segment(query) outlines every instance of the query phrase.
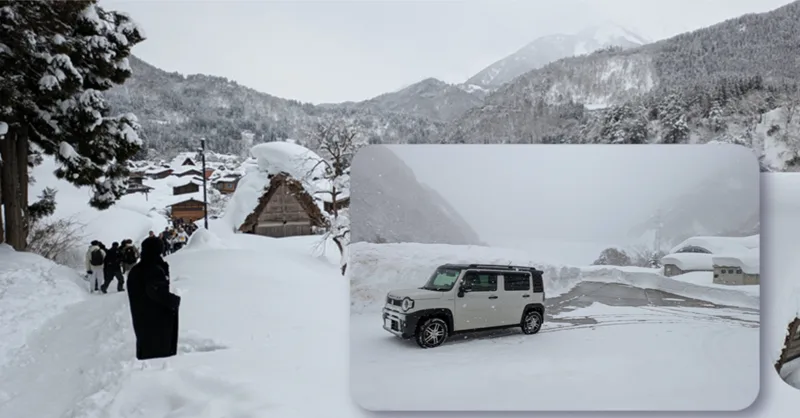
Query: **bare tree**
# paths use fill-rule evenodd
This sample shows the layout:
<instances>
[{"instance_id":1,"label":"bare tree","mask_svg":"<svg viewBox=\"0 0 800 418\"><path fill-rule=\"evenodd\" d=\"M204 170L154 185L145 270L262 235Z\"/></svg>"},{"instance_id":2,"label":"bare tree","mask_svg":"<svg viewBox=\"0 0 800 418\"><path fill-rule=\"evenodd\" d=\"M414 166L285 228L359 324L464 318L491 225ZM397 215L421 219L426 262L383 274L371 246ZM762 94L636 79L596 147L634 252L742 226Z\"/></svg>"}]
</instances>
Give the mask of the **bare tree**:
<instances>
[{"instance_id":1,"label":"bare tree","mask_svg":"<svg viewBox=\"0 0 800 418\"><path fill-rule=\"evenodd\" d=\"M70 258L74 250L80 247L85 239L83 232L85 225L72 218L54 219L49 219L35 220L30 227L28 238L28 245L27 250L42 256L60 264L69 265L75 264Z\"/></svg>"},{"instance_id":2,"label":"bare tree","mask_svg":"<svg viewBox=\"0 0 800 418\"><path fill-rule=\"evenodd\" d=\"M346 249L349 243L350 235L350 227L349 212L346 207L340 207L340 202L349 191L350 175L350 168L353 158L359 149L367 144L358 128L354 125L339 119L326 118L315 124L307 133L306 143L308 147L316 152L321 158L316 161L307 175L311 181L325 180L330 186L314 192L318 195L323 195L322 200L330 202L330 212L326 213L327 219L326 232L323 240L331 239L336 244L341 256L341 273L345 274L347 266L347 260Z\"/></svg>"}]
</instances>

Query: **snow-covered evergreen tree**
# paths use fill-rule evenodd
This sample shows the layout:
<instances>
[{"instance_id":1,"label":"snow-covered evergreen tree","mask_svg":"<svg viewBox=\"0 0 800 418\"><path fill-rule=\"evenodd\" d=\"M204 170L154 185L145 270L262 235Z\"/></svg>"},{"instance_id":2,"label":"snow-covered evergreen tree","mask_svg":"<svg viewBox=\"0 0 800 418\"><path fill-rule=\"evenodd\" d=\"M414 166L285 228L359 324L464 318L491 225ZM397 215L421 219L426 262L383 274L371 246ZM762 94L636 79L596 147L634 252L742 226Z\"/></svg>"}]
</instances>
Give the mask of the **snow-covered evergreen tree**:
<instances>
[{"instance_id":1,"label":"snow-covered evergreen tree","mask_svg":"<svg viewBox=\"0 0 800 418\"><path fill-rule=\"evenodd\" d=\"M28 215L27 198L28 169L31 151L52 155L61 164L55 175L79 186L89 186L94 190L90 205L104 210L125 192L126 161L139 150L141 142L138 136L139 125L134 114L113 116L101 92L122 83L132 74L127 61L132 47L145 38L129 16L98 7L96 0L19 2L3 0L0 4L0 121L8 125L8 133L2 143L3 170L2 183L7 241L18 249L24 249Z\"/></svg>"}]
</instances>

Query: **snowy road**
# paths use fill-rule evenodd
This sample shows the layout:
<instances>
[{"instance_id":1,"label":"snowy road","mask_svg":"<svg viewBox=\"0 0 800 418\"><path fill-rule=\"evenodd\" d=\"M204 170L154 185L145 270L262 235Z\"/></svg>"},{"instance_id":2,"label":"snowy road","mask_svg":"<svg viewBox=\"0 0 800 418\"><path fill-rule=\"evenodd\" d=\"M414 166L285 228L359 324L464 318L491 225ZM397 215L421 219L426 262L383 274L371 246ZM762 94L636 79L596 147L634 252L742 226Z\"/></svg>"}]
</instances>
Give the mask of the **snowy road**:
<instances>
[{"instance_id":1,"label":"snowy road","mask_svg":"<svg viewBox=\"0 0 800 418\"><path fill-rule=\"evenodd\" d=\"M364 313L351 315L351 389L356 402L370 410L586 410L595 409L634 410L736 410L749 406L759 391L759 311L726 307L653 290L647 290L620 284L584 281L567 293L548 300L548 320L539 335L527 336L516 330L473 334L459 337L436 349L422 350L413 343L396 339L381 328L379 313ZM470 396L478 388L488 396Z\"/></svg>"}]
</instances>

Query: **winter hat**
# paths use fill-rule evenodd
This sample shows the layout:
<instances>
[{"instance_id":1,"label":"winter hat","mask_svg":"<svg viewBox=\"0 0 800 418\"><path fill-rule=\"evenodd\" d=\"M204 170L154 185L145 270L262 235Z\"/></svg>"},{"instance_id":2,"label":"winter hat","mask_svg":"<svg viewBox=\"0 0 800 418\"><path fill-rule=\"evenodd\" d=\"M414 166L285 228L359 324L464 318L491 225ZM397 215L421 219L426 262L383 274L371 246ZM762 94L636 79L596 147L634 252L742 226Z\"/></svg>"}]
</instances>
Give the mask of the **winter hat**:
<instances>
[{"instance_id":1,"label":"winter hat","mask_svg":"<svg viewBox=\"0 0 800 418\"><path fill-rule=\"evenodd\" d=\"M160 257L163 251L163 245L161 240L155 237L148 237L142 242L141 247L141 259L151 258L155 258Z\"/></svg>"}]
</instances>

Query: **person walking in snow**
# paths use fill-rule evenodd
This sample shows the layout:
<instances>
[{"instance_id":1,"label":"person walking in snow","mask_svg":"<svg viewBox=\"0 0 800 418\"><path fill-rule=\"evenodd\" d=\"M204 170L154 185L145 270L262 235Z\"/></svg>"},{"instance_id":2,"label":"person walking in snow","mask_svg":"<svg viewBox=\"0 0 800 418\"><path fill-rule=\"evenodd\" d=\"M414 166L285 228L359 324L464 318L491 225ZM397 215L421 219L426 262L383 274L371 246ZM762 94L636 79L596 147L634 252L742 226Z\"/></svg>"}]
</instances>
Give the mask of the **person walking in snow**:
<instances>
[{"instance_id":1,"label":"person walking in snow","mask_svg":"<svg viewBox=\"0 0 800 418\"><path fill-rule=\"evenodd\" d=\"M179 228L175 238L174 247L174 251L177 251L181 249L186 244L188 240L188 236L183 229Z\"/></svg>"},{"instance_id":2,"label":"person walking in snow","mask_svg":"<svg viewBox=\"0 0 800 418\"><path fill-rule=\"evenodd\" d=\"M101 285L104 281L104 273L103 268L106 254L99 241L95 240L91 242L91 243L85 257L86 270L90 283L90 293L99 291Z\"/></svg>"},{"instance_id":3,"label":"person walking in snow","mask_svg":"<svg viewBox=\"0 0 800 418\"><path fill-rule=\"evenodd\" d=\"M168 272L164 270L165 261L161 258L163 241L155 237L144 239L141 249L141 259L131 270L128 277L128 295L133 327L136 338L136 359L141 360L169 357L177 354L178 331L179 325L178 313L181 300L180 296L171 293L169 289Z\"/></svg>"},{"instance_id":4,"label":"person walking in snow","mask_svg":"<svg viewBox=\"0 0 800 418\"><path fill-rule=\"evenodd\" d=\"M122 271L123 275L127 274L131 269L138 261L139 257L139 252L138 248L134 245L132 239L127 239L122 241L121 251L122 265Z\"/></svg>"},{"instance_id":5,"label":"person walking in snow","mask_svg":"<svg viewBox=\"0 0 800 418\"><path fill-rule=\"evenodd\" d=\"M117 288L119 292L124 291L124 276L123 278L121 263L122 265L121 253L119 243L113 241L111 248L107 250L104 262L104 282L101 288L102 293L106 293L109 286L114 279L118 281Z\"/></svg>"}]
</instances>

